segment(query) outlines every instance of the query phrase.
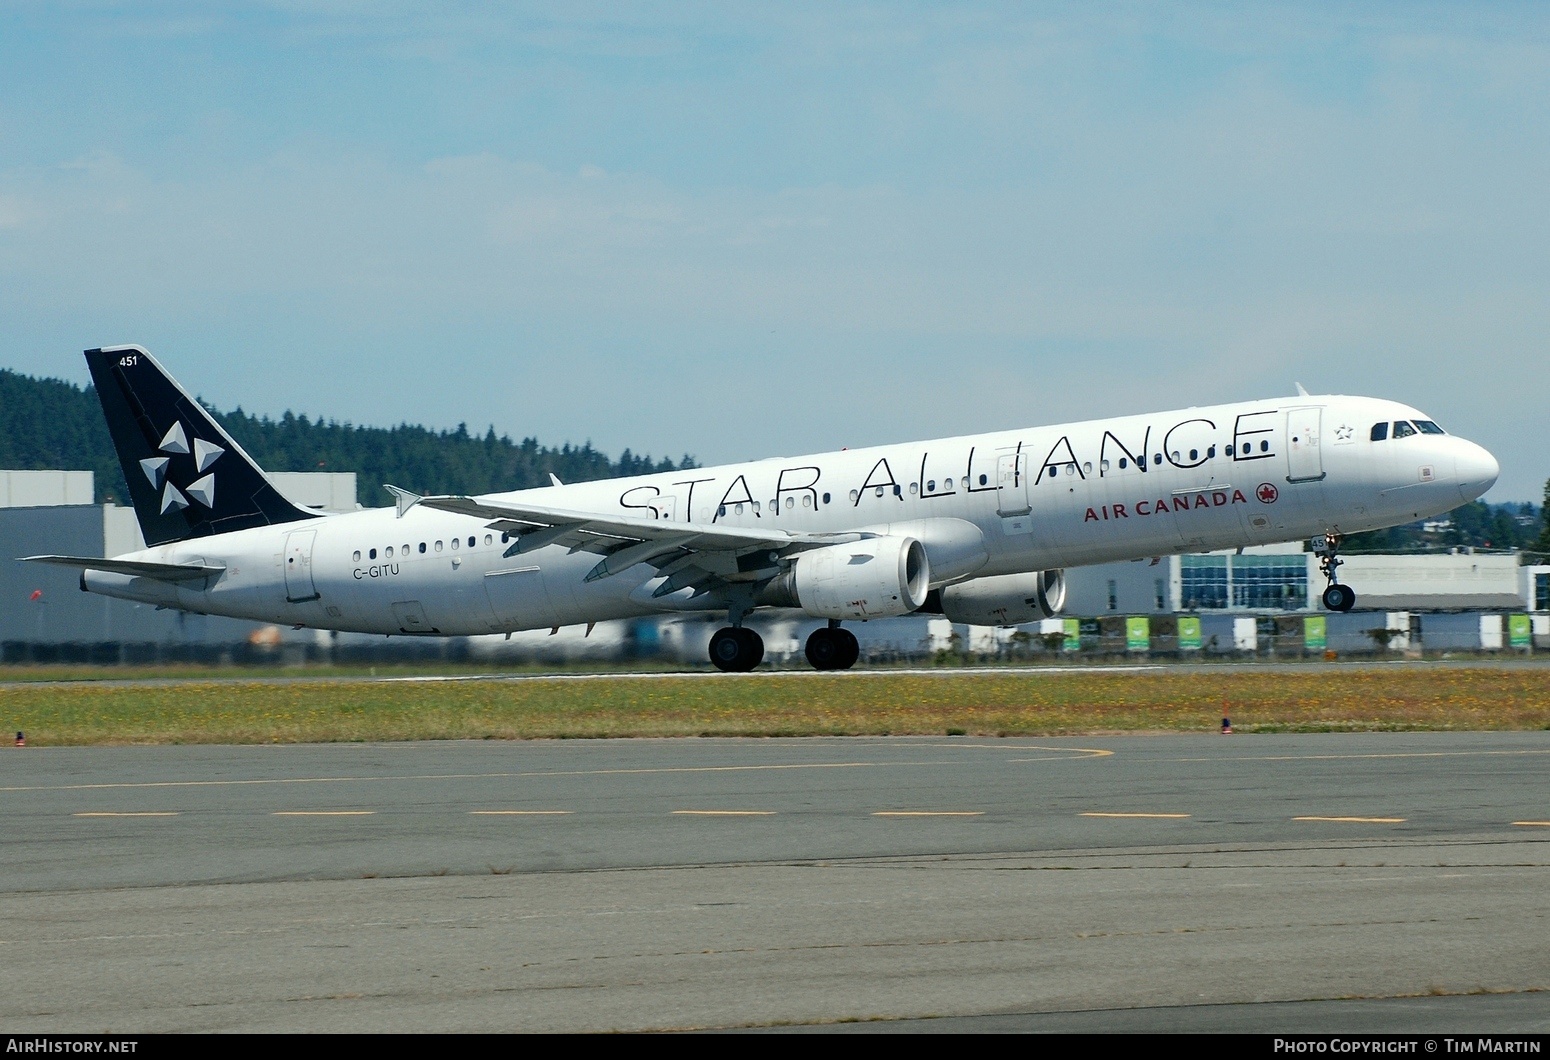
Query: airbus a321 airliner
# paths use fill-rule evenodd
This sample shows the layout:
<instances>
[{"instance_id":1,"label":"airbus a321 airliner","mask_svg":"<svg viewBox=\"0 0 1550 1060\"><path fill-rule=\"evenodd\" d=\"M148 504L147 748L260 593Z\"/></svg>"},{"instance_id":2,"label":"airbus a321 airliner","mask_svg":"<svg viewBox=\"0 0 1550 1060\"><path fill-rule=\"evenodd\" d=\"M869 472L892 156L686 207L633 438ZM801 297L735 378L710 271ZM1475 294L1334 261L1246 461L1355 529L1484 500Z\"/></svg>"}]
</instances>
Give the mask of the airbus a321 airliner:
<instances>
[{"instance_id":1,"label":"airbus a321 airliner","mask_svg":"<svg viewBox=\"0 0 1550 1060\"><path fill-rule=\"evenodd\" d=\"M806 657L819 670L847 669L858 659L857 638L840 623L921 612L971 624L1015 625L1059 613L1065 598L1064 567L1311 538L1329 584L1321 600L1333 612L1353 608L1356 593L1337 578L1341 537L1439 514L1483 495L1498 478L1498 462L1483 447L1447 433L1417 409L1379 398L1306 395L762 461L478 496L421 496L391 485L396 506L327 516L298 507L280 494L248 455L140 346L118 346L85 352L148 548L115 559L39 555L28 559L80 568L82 590L187 611L322 629L415 637L490 634L674 612L725 612L728 622L710 641L710 661L723 671L750 671L763 659L762 639L743 622L757 608L790 608L829 622L807 638Z\"/></svg>"}]
</instances>

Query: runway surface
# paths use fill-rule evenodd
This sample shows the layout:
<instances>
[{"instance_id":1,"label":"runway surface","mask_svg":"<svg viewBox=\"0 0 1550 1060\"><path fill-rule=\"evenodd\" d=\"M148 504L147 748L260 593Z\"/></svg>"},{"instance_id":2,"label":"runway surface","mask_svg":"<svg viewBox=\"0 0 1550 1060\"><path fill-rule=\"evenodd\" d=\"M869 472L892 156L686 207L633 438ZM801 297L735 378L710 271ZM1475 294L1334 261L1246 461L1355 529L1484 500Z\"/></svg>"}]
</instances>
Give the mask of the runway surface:
<instances>
[{"instance_id":1,"label":"runway surface","mask_svg":"<svg viewBox=\"0 0 1550 1060\"><path fill-rule=\"evenodd\" d=\"M375 745L6 749L0 787L5 809L0 889L0 1024L6 1032L228 1030L588 1030L845 1024L847 1030L1550 1030L1550 732L1314 735L497 742Z\"/></svg>"}]
</instances>

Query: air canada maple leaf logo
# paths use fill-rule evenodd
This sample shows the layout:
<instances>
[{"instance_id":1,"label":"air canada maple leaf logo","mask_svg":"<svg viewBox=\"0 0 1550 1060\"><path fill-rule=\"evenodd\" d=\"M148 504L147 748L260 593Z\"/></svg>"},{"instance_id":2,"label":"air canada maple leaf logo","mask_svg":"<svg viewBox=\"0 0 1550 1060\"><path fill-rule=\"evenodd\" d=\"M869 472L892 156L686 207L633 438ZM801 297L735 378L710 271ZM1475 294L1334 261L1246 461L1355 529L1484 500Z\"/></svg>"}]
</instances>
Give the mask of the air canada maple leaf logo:
<instances>
[{"instance_id":1,"label":"air canada maple leaf logo","mask_svg":"<svg viewBox=\"0 0 1550 1060\"><path fill-rule=\"evenodd\" d=\"M191 445L182 423L175 422L162 439L158 448L161 455L140 460L140 467L153 488L161 490L160 512L164 514L188 508L192 502L212 510L215 499L215 474L209 470L224 452L224 448L196 437Z\"/></svg>"},{"instance_id":2,"label":"air canada maple leaf logo","mask_svg":"<svg viewBox=\"0 0 1550 1060\"><path fill-rule=\"evenodd\" d=\"M1276 486L1267 482L1259 485L1256 491L1256 496L1262 503L1269 504L1274 503L1278 498L1278 490Z\"/></svg>"}]
</instances>

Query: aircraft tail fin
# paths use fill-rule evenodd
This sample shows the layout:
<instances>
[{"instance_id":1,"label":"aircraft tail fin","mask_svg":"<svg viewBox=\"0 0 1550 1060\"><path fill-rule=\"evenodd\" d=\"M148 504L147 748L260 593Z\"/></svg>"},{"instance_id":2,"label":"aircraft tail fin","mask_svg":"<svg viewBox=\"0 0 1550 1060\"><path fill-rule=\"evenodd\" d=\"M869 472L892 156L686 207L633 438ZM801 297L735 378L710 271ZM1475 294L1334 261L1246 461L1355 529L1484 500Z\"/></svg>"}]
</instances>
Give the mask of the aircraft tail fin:
<instances>
[{"instance_id":1,"label":"aircraft tail fin","mask_svg":"<svg viewBox=\"0 0 1550 1060\"><path fill-rule=\"evenodd\" d=\"M261 526L316 518L318 514L299 507L280 494L258 466L143 347L128 345L86 350L85 355L145 541L153 545Z\"/></svg>"}]
</instances>

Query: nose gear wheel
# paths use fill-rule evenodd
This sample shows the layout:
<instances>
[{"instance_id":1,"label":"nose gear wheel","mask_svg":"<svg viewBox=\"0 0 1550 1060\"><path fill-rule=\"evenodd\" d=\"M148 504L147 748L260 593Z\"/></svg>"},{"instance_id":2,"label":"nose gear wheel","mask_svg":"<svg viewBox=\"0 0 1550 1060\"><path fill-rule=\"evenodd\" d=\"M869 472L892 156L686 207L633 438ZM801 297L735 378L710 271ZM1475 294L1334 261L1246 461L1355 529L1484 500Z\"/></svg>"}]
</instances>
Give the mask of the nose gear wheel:
<instances>
[{"instance_id":1,"label":"nose gear wheel","mask_svg":"<svg viewBox=\"0 0 1550 1060\"><path fill-rule=\"evenodd\" d=\"M1333 530L1323 535L1312 539L1313 552L1319 559L1320 570L1329 582L1322 595L1322 602L1327 610L1338 613L1349 612L1356 604L1356 592L1349 586L1338 583L1337 569L1344 562L1338 558L1338 550L1344 536Z\"/></svg>"}]
</instances>

